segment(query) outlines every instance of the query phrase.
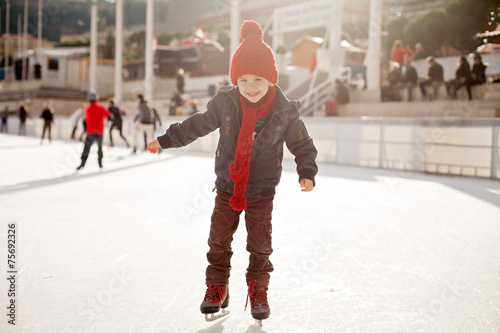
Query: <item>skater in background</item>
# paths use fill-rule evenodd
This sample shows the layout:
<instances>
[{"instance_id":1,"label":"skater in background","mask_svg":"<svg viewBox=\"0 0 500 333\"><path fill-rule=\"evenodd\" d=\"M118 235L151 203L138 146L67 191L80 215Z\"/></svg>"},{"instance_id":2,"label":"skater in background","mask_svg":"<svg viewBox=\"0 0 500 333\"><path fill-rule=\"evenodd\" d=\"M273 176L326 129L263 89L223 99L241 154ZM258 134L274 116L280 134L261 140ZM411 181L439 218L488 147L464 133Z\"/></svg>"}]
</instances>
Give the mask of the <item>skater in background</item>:
<instances>
[{"instance_id":1,"label":"skater in background","mask_svg":"<svg viewBox=\"0 0 500 333\"><path fill-rule=\"evenodd\" d=\"M19 118L19 129L18 134L19 136L23 135L26 136L26 124L27 118L31 118L29 111L28 105L25 103L20 106L18 114Z\"/></svg>"},{"instance_id":2,"label":"skater in background","mask_svg":"<svg viewBox=\"0 0 500 333\"><path fill-rule=\"evenodd\" d=\"M170 101L169 115L174 116L178 115L177 114L177 108L182 106L184 103L184 101L178 91L175 91Z\"/></svg>"},{"instance_id":3,"label":"skater in background","mask_svg":"<svg viewBox=\"0 0 500 333\"><path fill-rule=\"evenodd\" d=\"M153 113L154 118L153 127L153 138L155 134L157 129L157 122L159 126L161 129L162 124L161 119L156 109L157 108L152 107L151 109ZM147 150L148 139L145 131L143 132L144 142L144 150ZM159 148L158 153L161 153L161 149L160 150Z\"/></svg>"},{"instance_id":4,"label":"skater in background","mask_svg":"<svg viewBox=\"0 0 500 333\"><path fill-rule=\"evenodd\" d=\"M157 126L156 123L161 129L162 124L161 119L155 107L150 108L152 109L154 119L153 124L153 130L155 131L157 130Z\"/></svg>"},{"instance_id":5,"label":"skater in background","mask_svg":"<svg viewBox=\"0 0 500 333\"><path fill-rule=\"evenodd\" d=\"M198 100L196 99L194 99L189 102L188 103L185 109L185 113L188 115L192 115L198 112L199 112L198 107Z\"/></svg>"},{"instance_id":6,"label":"skater in background","mask_svg":"<svg viewBox=\"0 0 500 333\"><path fill-rule=\"evenodd\" d=\"M51 143L51 129L54 122L54 112L52 103L53 103L51 99L49 99L45 102L45 106L40 117L40 118L44 119L44 125L40 144L43 144L43 139L44 141L46 130L48 134L49 143Z\"/></svg>"},{"instance_id":7,"label":"skater in background","mask_svg":"<svg viewBox=\"0 0 500 333\"><path fill-rule=\"evenodd\" d=\"M0 132L4 133L2 132L8 133L8 119L10 111L9 109L9 105L5 105L4 109L1 113L1 123Z\"/></svg>"},{"instance_id":8,"label":"skater in background","mask_svg":"<svg viewBox=\"0 0 500 333\"><path fill-rule=\"evenodd\" d=\"M185 85L184 70L181 68L179 68L176 75L176 80L177 90L178 90L180 94L184 94L185 91L184 90Z\"/></svg>"},{"instance_id":9,"label":"skater in background","mask_svg":"<svg viewBox=\"0 0 500 333\"><path fill-rule=\"evenodd\" d=\"M108 109L110 114L110 118L109 118L112 122L109 132L110 139L109 146L112 147L114 146L112 135L112 132L114 128L118 129L120 137L123 139L128 149L130 146L126 138L123 136L122 129L124 113L119 106L115 104L115 99L112 97L108 99L109 105Z\"/></svg>"},{"instance_id":10,"label":"skater in background","mask_svg":"<svg viewBox=\"0 0 500 333\"><path fill-rule=\"evenodd\" d=\"M83 123L84 119L84 115L86 107L86 103L82 103L70 116L69 118L70 122L73 127L72 130L71 139L75 140L76 133L78 126L78 124L81 120ZM80 141L85 131L85 129L80 137Z\"/></svg>"},{"instance_id":11,"label":"skater in background","mask_svg":"<svg viewBox=\"0 0 500 333\"><path fill-rule=\"evenodd\" d=\"M137 151L139 136L143 131L146 135L146 142L149 142L154 136L154 127L155 117L149 102L145 99L143 94L138 94L137 99L138 97L139 102L138 107L138 113L134 120L135 125L134 144L132 154L135 154Z\"/></svg>"},{"instance_id":12,"label":"skater in background","mask_svg":"<svg viewBox=\"0 0 500 333\"><path fill-rule=\"evenodd\" d=\"M85 119L87 126L87 135L85 141L84 149L81 156L81 164L77 168L77 170L84 168L93 142L97 142L98 148L98 163L100 168L104 167L102 163L103 156L102 147L102 143L104 128L104 121L109 115L109 111L105 107L98 103L99 96L95 93L91 92L87 94L87 98L89 105L85 112Z\"/></svg>"},{"instance_id":13,"label":"skater in background","mask_svg":"<svg viewBox=\"0 0 500 333\"><path fill-rule=\"evenodd\" d=\"M86 135L87 131L87 124L85 120L85 115L81 118L83 118L81 122L82 122L82 124L83 130L79 138L79 141L83 141L83 137Z\"/></svg>"},{"instance_id":14,"label":"skater in background","mask_svg":"<svg viewBox=\"0 0 500 333\"><path fill-rule=\"evenodd\" d=\"M303 122L299 119L298 103L287 99L277 85L278 73L272 49L263 41L263 30L256 21L244 21L240 33L243 41L236 50L231 60L230 77L234 86L222 87L207 105L208 111L191 116L181 123L172 124L164 134L148 144L148 150L154 153L160 148L182 147L219 128L220 134L215 163L217 192L208 242L210 248L207 257L209 264L206 271L206 293L199 310L206 315L207 320L212 320L207 316L227 307L229 299L228 290L232 237L238 226L241 213L245 209L247 234L247 250L251 253L246 275L252 317L258 320L267 319L270 314L267 292L273 266L268 258L272 252L271 239L273 200L282 170L281 166L284 142L295 157L300 188L305 192L311 191L315 184L314 180L318 170L315 161L317 152Z\"/></svg>"}]
</instances>

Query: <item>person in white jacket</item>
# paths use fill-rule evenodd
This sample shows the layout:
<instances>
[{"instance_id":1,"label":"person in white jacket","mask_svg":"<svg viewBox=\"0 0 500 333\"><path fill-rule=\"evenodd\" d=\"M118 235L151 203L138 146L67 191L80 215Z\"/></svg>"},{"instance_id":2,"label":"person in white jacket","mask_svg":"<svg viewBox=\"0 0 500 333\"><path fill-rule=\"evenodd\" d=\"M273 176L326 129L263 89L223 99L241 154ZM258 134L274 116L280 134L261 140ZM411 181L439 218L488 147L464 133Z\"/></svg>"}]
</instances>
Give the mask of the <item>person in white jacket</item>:
<instances>
[{"instance_id":1,"label":"person in white jacket","mask_svg":"<svg viewBox=\"0 0 500 333\"><path fill-rule=\"evenodd\" d=\"M82 103L69 117L70 123L71 124L73 128L72 130L71 139L75 139L76 131L78 127L79 122L84 120L84 112L86 108L86 104ZM85 130L84 130L80 138L82 137Z\"/></svg>"}]
</instances>

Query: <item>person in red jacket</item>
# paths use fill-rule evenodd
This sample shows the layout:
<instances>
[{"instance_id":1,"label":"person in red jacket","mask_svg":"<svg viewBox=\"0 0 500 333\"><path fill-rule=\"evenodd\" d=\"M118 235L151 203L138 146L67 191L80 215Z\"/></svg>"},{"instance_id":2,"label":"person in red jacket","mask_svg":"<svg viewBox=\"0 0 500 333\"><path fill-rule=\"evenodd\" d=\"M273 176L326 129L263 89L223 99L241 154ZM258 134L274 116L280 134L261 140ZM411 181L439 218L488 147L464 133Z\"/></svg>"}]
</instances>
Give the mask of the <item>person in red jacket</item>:
<instances>
[{"instance_id":1,"label":"person in red jacket","mask_svg":"<svg viewBox=\"0 0 500 333\"><path fill-rule=\"evenodd\" d=\"M102 160L103 156L102 147L102 143L104 128L104 120L110 115L108 110L105 107L98 103L99 96L95 93L89 92L87 98L89 105L85 112L85 120L87 127L87 134L84 149L81 158L81 164L77 168L78 171L84 167L90 151L92 144L96 141L98 145L98 159L99 167L102 168Z\"/></svg>"},{"instance_id":2,"label":"person in red jacket","mask_svg":"<svg viewBox=\"0 0 500 333\"><path fill-rule=\"evenodd\" d=\"M400 66L403 65L404 56L408 54L410 54L410 49L409 47L403 48L403 44L401 40L395 40L393 44L393 46L391 50L391 58L393 62L396 62L400 64Z\"/></svg>"}]
</instances>

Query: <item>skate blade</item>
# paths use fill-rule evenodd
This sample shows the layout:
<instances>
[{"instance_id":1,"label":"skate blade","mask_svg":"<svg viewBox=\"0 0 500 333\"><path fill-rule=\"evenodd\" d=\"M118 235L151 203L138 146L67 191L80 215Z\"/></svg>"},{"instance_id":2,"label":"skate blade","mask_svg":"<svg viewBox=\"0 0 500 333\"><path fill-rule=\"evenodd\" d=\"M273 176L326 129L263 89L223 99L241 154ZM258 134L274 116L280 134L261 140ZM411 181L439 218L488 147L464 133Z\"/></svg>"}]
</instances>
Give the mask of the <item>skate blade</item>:
<instances>
[{"instance_id":1,"label":"skate blade","mask_svg":"<svg viewBox=\"0 0 500 333\"><path fill-rule=\"evenodd\" d=\"M220 313L216 314L205 314L205 319L207 322L211 322L221 318L229 314L231 312L228 310L222 309L222 310Z\"/></svg>"},{"instance_id":2,"label":"skate blade","mask_svg":"<svg viewBox=\"0 0 500 333\"><path fill-rule=\"evenodd\" d=\"M255 325L261 328L262 326L262 320L256 320Z\"/></svg>"}]
</instances>

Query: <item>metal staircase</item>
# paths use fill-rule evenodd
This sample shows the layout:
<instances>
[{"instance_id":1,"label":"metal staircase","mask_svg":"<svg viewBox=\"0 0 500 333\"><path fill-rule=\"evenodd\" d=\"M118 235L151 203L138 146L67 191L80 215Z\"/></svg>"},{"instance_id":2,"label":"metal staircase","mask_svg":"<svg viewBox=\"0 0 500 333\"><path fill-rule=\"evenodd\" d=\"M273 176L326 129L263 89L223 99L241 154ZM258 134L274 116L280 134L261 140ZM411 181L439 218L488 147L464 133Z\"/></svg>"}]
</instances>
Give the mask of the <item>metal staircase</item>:
<instances>
[{"instance_id":1,"label":"metal staircase","mask_svg":"<svg viewBox=\"0 0 500 333\"><path fill-rule=\"evenodd\" d=\"M316 70L311 76L307 77L301 82L285 91L285 95L290 99L300 101L301 105L301 109L300 111L302 116L322 116L325 109L326 102L331 98L333 90L335 78L330 78L327 72ZM341 73L341 81L346 82L350 82L351 74L351 67L343 67Z\"/></svg>"}]
</instances>

